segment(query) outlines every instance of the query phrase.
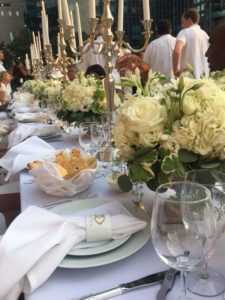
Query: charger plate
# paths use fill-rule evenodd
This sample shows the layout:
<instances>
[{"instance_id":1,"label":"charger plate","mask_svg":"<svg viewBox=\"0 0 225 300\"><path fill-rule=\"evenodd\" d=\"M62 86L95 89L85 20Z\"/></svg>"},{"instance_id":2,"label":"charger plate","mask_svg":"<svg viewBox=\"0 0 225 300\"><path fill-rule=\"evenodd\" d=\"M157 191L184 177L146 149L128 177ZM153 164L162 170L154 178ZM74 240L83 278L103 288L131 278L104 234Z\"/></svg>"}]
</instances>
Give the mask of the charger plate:
<instances>
[{"instance_id":1,"label":"charger plate","mask_svg":"<svg viewBox=\"0 0 225 300\"><path fill-rule=\"evenodd\" d=\"M142 220L145 220L148 224L146 228L134 234L126 241L119 246L113 249L103 253L95 254L97 255L77 256L67 255L64 259L60 264L59 267L64 268L86 268L99 266L104 265L118 261L127 257L133 254L143 247L150 238L150 218L146 212L139 208L130 200L125 200L120 202L136 217ZM85 199L62 204L55 207L50 210L60 215L70 215L72 212L85 210L99 206L107 203L113 200L93 199Z\"/></svg>"}]
</instances>

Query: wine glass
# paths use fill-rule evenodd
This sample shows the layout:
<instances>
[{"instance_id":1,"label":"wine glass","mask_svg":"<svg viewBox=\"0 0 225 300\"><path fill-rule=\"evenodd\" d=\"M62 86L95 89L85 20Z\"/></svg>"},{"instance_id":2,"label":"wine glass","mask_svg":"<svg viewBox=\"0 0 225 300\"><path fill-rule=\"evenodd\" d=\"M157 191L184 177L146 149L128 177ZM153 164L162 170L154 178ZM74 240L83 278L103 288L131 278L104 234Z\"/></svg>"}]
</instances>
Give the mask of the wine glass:
<instances>
[{"instance_id":1,"label":"wine glass","mask_svg":"<svg viewBox=\"0 0 225 300\"><path fill-rule=\"evenodd\" d=\"M225 227L225 173L220 171L204 169L200 169L198 170L192 170L186 173L186 178L188 181L195 182L203 185L208 188L211 192L212 200L213 207L216 219L217 227L217 238L221 235ZM200 268L195 271L190 273L187 278L187 283L188 289L195 294L202 296L211 297L216 296L222 294L225 290L225 278L221 273L214 269L208 267L208 260L213 253L209 253L205 260L204 264Z\"/></svg>"},{"instance_id":2,"label":"wine glass","mask_svg":"<svg viewBox=\"0 0 225 300\"><path fill-rule=\"evenodd\" d=\"M162 260L171 267L180 271L183 284L184 295L175 298L181 300L191 300L186 295L186 279L187 271L193 270L208 254L212 249L215 243L216 237L216 226L214 213L212 207L210 191L205 187L196 183L185 181L163 184L157 188L152 213L151 228L152 242L157 253Z\"/></svg>"},{"instance_id":3,"label":"wine glass","mask_svg":"<svg viewBox=\"0 0 225 300\"><path fill-rule=\"evenodd\" d=\"M102 126L98 123L92 123L91 126L91 140L97 152L100 148L102 144L103 140L103 131Z\"/></svg>"},{"instance_id":4,"label":"wine glass","mask_svg":"<svg viewBox=\"0 0 225 300\"><path fill-rule=\"evenodd\" d=\"M98 123L94 122L84 122L79 125L79 143L81 147L84 151L85 152L92 155L96 155L97 151L95 144L94 145L93 140L97 143L98 139L96 136L94 138L92 131L92 126L94 129L96 124L96 127Z\"/></svg>"}]
</instances>

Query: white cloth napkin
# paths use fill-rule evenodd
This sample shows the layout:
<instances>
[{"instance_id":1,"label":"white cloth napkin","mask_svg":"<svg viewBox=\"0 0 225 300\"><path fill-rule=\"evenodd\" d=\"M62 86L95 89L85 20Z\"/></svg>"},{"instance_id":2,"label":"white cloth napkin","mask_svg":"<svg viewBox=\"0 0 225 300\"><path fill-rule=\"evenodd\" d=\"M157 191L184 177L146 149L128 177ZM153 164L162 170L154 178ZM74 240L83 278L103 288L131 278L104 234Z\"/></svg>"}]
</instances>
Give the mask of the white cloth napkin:
<instances>
[{"instance_id":1,"label":"white cloth napkin","mask_svg":"<svg viewBox=\"0 0 225 300\"><path fill-rule=\"evenodd\" d=\"M13 300L17 298L21 292L28 293L32 292L44 282L50 276L73 246L85 240L86 233L85 230L85 218L75 216L68 218L63 217L51 212L38 207L31 206L17 217L10 226L0 242L0 276L1 280L0 297L1 300ZM112 235L112 239L118 239L132 234L146 227L147 223L132 216L122 215L115 215L111 217Z\"/></svg>"},{"instance_id":2,"label":"white cloth napkin","mask_svg":"<svg viewBox=\"0 0 225 300\"><path fill-rule=\"evenodd\" d=\"M8 148L10 148L13 146L18 144L22 141L31 136L43 136L52 134L57 133L59 133L59 129L57 126L46 124L40 124L32 123L30 124L21 124L13 131L12 131L8 137Z\"/></svg>"},{"instance_id":3,"label":"white cloth napkin","mask_svg":"<svg viewBox=\"0 0 225 300\"><path fill-rule=\"evenodd\" d=\"M43 112L28 112L26 113L15 113L14 119L15 118L17 121L22 122L32 122L36 121L41 118L45 118L47 117L47 113Z\"/></svg>"},{"instance_id":4,"label":"white cloth napkin","mask_svg":"<svg viewBox=\"0 0 225 300\"><path fill-rule=\"evenodd\" d=\"M8 171L8 176L7 174L6 180L8 180L9 179L11 175L15 174L26 168L27 164L27 163L32 162L32 161L49 157L53 157L55 153L55 149L47 143L41 139L35 136L32 136L19 144L10 148L7 152L0 160L0 166L1 166Z\"/></svg>"},{"instance_id":5,"label":"white cloth napkin","mask_svg":"<svg viewBox=\"0 0 225 300\"><path fill-rule=\"evenodd\" d=\"M2 123L0 123L0 136L4 136L8 134L11 128L9 125Z\"/></svg>"}]
</instances>

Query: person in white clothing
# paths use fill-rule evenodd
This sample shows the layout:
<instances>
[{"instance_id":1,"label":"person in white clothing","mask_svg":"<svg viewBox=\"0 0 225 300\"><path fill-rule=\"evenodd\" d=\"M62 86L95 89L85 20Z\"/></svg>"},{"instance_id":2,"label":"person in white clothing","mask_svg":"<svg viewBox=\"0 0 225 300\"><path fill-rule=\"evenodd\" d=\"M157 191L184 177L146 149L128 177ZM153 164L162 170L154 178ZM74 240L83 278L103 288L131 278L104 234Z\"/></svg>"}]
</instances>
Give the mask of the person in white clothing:
<instances>
[{"instance_id":1,"label":"person in white clothing","mask_svg":"<svg viewBox=\"0 0 225 300\"><path fill-rule=\"evenodd\" d=\"M3 64L4 57L4 53L1 49L0 52L0 72L5 71L6 71L6 70Z\"/></svg>"},{"instance_id":2,"label":"person in white clothing","mask_svg":"<svg viewBox=\"0 0 225 300\"><path fill-rule=\"evenodd\" d=\"M78 70L83 71L85 74L89 66L95 65L99 65L103 67L105 70L105 62L106 64L105 58L103 54L97 54L98 50L102 47L104 41L102 36L103 34L103 26L99 22L98 28L99 34L95 40L93 47L88 51L84 54L82 61L78 64L77 65ZM112 74L116 84L120 82L120 76L116 69L114 68ZM112 57L112 62L113 66L114 66L116 61L116 57ZM88 47L91 45L89 43L84 47L83 51L85 52Z\"/></svg>"},{"instance_id":3,"label":"person in white clothing","mask_svg":"<svg viewBox=\"0 0 225 300\"><path fill-rule=\"evenodd\" d=\"M198 24L200 19L199 13L196 9L192 8L187 10L183 15L181 21L181 25L183 29L179 32L177 36L176 43L173 53L173 68L175 76L179 76L183 72L185 71L187 63L193 68L194 72L195 78L199 78L202 74L203 75L209 76L209 68L207 60L205 54L208 48L209 44L209 38L206 32L202 30Z\"/></svg>"},{"instance_id":4,"label":"person in white clothing","mask_svg":"<svg viewBox=\"0 0 225 300\"><path fill-rule=\"evenodd\" d=\"M1 72L0 73L0 104L7 102L11 100L11 89L10 84L12 77L7 71L3 71Z\"/></svg>"},{"instance_id":5,"label":"person in white clothing","mask_svg":"<svg viewBox=\"0 0 225 300\"><path fill-rule=\"evenodd\" d=\"M158 26L158 30L159 38L156 39L149 44L145 51L143 59L145 63L149 65L153 72L159 72L165 75L169 79L174 78L172 60L172 56L176 41L176 38L175 38L171 35L172 31L172 26L169 20L164 19L159 22Z\"/></svg>"}]
</instances>

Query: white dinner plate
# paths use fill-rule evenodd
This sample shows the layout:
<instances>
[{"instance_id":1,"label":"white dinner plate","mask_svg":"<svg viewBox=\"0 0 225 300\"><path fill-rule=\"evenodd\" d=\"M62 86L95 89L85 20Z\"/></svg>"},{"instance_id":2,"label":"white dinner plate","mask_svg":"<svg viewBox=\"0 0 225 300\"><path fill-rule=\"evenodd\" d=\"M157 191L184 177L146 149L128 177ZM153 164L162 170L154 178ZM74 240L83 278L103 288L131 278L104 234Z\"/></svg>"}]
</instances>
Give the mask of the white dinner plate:
<instances>
[{"instance_id":1,"label":"white dinner plate","mask_svg":"<svg viewBox=\"0 0 225 300\"><path fill-rule=\"evenodd\" d=\"M84 256L77 256L67 255L64 259L60 264L59 267L64 268L85 268L94 267L107 264L112 263L125 258L131 255L143 247L150 238L150 218L147 213L138 207L130 200L120 201L135 217L148 222L146 228L134 234L125 242L119 246L115 248L110 251L105 252L94 255ZM51 210L60 215L69 215L72 213L70 212L86 210L92 208L105 204L113 200L93 199L87 199L83 200L75 201L59 205L51 209Z\"/></svg>"}]
</instances>

